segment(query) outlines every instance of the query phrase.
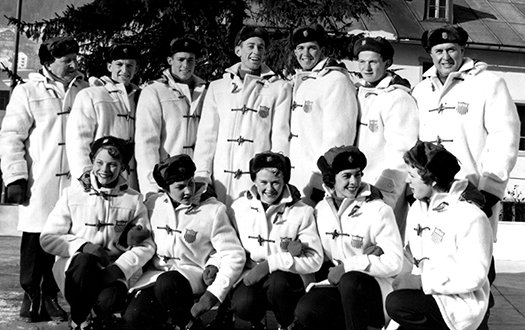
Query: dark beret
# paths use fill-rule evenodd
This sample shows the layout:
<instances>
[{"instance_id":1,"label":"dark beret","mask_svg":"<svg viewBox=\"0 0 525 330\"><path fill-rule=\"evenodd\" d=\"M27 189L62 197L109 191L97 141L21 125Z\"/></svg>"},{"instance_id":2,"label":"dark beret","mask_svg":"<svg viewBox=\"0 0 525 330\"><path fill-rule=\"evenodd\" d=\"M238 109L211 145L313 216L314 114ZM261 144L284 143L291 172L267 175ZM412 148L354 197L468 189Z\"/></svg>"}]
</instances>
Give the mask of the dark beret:
<instances>
[{"instance_id":1,"label":"dark beret","mask_svg":"<svg viewBox=\"0 0 525 330\"><path fill-rule=\"evenodd\" d=\"M137 47L131 44L115 44L110 48L108 56L108 61L121 60L126 59L130 59L139 60L140 56L140 52Z\"/></svg>"},{"instance_id":2,"label":"dark beret","mask_svg":"<svg viewBox=\"0 0 525 330\"><path fill-rule=\"evenodd\" d=\"M186 52L191 53L195 55L195 57L201 57L202 47L200 43L195 40L190 38L185 37L183 38L177 38L173 39L170 43L170 56L178 52Z\"/></svg>"},{"instance_id":3,"label":"dark beret","mask_svg":"<svg viewBox=\"0 0 525 330\"><path fill-rule=\"evenodd\" d=\"M153 171L153 176L156 182L161 188L168 189L169 185L175 182L188 180L193 177L196 170L196 167L191 157L185 154L180 154L168 158L155 165Z\"/></svg>"},{"instance_id":4,"label":"dark beret","mask_svg":"<svg viewBox=\"0 0 525 330\"><path fill-rule=\"evenodd\" d=\"M340 147L334 147L328 150L324 155L319 158L318 162L318 166L323 174L329 172L335 175L340 172L344 170L350 169L354 169L358 168L362 170L367 166L367 160L365 156L357 147L353 146L342 146Z\"/></svg>"},{"instance_id":5,"label":"dark beret","mask_svg":"<svg viewBox=\"0 0 525 330\"><path fill-rule=\"evenodd\" d=\"M314 24L316 25L306 26L300 27L294 30L292 34L292 47L294 48L298 45L302 43L309 42L314 42L314 41L319 43L319 45L323 45L326 37L325 29L319 24Z\"/></svg>"},{"instance_id":6,"label":"dark beret","mask_svg":"<svg viewBox=\"0 0 525 330\"><path fill-rule=\"evenodd\" d=\"M75 39L70 36L62 36L60 37L56 37L45 40L41 45L39 49L38 55L41 63L43 65L48 62L51 62L55 60L55 58L59 58L69 54L76 54L79 50L79 46Z\"/></svg>"},{"instance_id":7,"label":"dark beret","mask_svg":"<svg viewBox=\"0 0 525 330\"><path fill-rule=\"evenodd\" d=\"M353 51L356 58L360 52L365 51L372 51L380 54L384 61L389 60L393 60L394 53L394 49L390 43L385 38L379 37L373 38L369 37L365 37L360 39L355 42Z\"/></svg>"},{"instance_id":8,"label":"dark beret","mask_svg":"<svg viewBox=\"0 0 525 330\"><path fill-rule=\"evenodd\" d=\"M99 149L105 147L115 147L119 151L121 158L123 164L127 165L130 161L133 156L134 148L134 144L125 140L111 136L106 136L100 138L96 140L89 145L91 150L89 155L92 162L93 161Z\"/></svg>"},{"instance_id":9,"label":"dark beret","mask_svg":"<svg viewBox=\"0 0 525 330\"><path fill-rule=\"evenodd\" d=\"M461 46L465 46L468 40L468 33L462 28L458 26L448 25L432 30L428 30L423 33L421 40L422 45L427 52L429 53L433 46L445 43L456 43Z\"/></svg>"},{"instance_id":10,"label":"dark beret","mask_svg":"<svg viewBox=\"0 0 525 330\"><path fill-rule=\"evenodd\" d=\"M254 182L256 177L257 172L264 168L276 168L283 172L284 182L287 183L289 182L291 171L291 166L290 159L282 154L271 152L265 152L256 154L250 161L249 164L250 177Z\"/></svg>"},{"instance_id":11,"label":"dark beret","mask_svg":"<svg viewBox=\"0 0 525 330\"><path fill-rule=\"evenodd\" d=\"M269 43L269 38L267 30L261 27L255 26L244 26L237 34L235 40L235 46L237 46L242 42L252 37L258 37L262 39L267 47Z\"/></svg>"}]
</instances>

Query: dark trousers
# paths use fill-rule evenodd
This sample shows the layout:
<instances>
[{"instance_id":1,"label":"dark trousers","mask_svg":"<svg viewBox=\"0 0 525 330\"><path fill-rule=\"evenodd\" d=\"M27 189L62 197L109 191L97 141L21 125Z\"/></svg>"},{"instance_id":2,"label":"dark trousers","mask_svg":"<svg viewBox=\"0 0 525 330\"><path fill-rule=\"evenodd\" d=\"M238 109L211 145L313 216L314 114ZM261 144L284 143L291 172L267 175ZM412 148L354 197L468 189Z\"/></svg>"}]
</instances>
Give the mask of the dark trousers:
<instances>
[{"instance_id":1,"label":"dark trousers","mask_svg":"<svg viewBox=\"0 0 525 330\"><path fill-rule=\"evenodd\" d=\"M391 318L401 325L400 329L427 330L433 330L448 329L448 328L432 295L426 295L422 290L408 289L402 289L391 292L387 297L386 302L386 308L387 312Z\"/></svg>"},{"instance_id":2,"label":"dark trousers","mask_svg":"<svg viewBox=\"0 0 525 330\"><path fill-rule=\"evenodd\" d=\"M299 275L288 272L278 271L272 273L254 285L247 286L242 282L235 288L232 294L232 310L241 319L252 322L260 322L268 310L273 311L278 322L282 327L286 327L291 324L294 319L294 310L298 301L304 293L304 287L302 279Z\"/></svg>"},{"instance_id":3,"label":"dark trousers","mask_svg":"<svg viewBox=\"0 0 525 330\"><path fill-rule=\"evenodd\" d=\"M351 271L344 274L337 286L331 287L314 288L301 298L295 311L296 319L307 329L341 329L366 330L368 326L380 328L384 326L385 323L381 290L375 278L367 274L355 271Z\"/></svg>"},{"instance_id":4,"label":"dark trousers","mask_svg":"<svg viewBox=\"0 0 525 330\"><path fill-rule=\"evenodd\" d=\"M59 290L52 272L52 267L56 257L47 253L42 249L39 241L40 233L36 233L22 232L20 251L20 284L25 293L33 299L39 299L40 296L56 297Z\"/></svg>"},{"instance_id":5,"label":"dark trousers","mask_svg":"<svg viewBox=\"0 0 525 330\"><path fill-rule=\"evenodd\" d=\"M159 329L171 317L172 323L183 328L187 324L191 317L190 310L193 304L193 294L191 286L189 282L183 275L176 271L169 271L160 275L154 285L137 291L131 299L124 315L129 330L150 330Z\"/></svg>"},{"instance_id":6,"label":"dark trousers","mask_svg":"<svg viewBox=\"0 0 525 330\"><path fill-rule=\"evenodd\" d=\"M98 317L107 317L113 313L123 310L126 302L127 287L123 282L119 281L111 283L103 283L102 278L102 268L99 264L99 258L93 255L85 253L80 253L73 258L69 267L66 272L65 281L65 297L71 308L71 318L76 324L80 324L86 320L92 309Z\"/></svg>"}]
</instances>

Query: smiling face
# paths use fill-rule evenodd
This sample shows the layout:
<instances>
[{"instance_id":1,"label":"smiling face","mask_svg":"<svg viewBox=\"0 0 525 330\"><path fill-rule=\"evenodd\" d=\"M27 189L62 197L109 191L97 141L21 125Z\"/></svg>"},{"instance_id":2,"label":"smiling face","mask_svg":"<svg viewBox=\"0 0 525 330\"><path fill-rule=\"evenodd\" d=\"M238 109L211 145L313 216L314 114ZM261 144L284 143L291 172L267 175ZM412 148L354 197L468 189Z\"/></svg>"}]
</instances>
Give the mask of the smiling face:
<instances>
[{"instance_id":1,"label":"smiling face","mask_svg":"<svg viewBox=\"0 0 525 330\"><path fill-rule=\"evenodd\" d=\"M93 172L96 178L98 183L103 187L111 184L118 179L119 175L123 168L122 161L117 149L113 147L101 147L98 151L93 160Z\"/></svg>"},{"instance_id":2,"label":"smiling face","mask_svg":"<svg viewBox=\"0 0 525 330\"><path fill-rule=\"evenodd\" d=\"M433 46L430 52L430 55L440 78L446 79L450 73L458 71L463 62L464 54L464 47L456 43L444 43Z\"/></svg>"},{"instance_id":3,"label":"smiling face","mask_svg":"<svg viewBox=\"0 0 525 330\"><path fill-rule=\"evenodd\" d=\"M262 65L266 49L265 43L263 39L259 37L251 37L241 42L241 44L235 47L235 54L240 58L241 62L241 70L253 71L258 70Z\"/></svg>"},{"instance_id":4,"label":"smiling face","mask_svg":"<svg viewBox=\"0 0 525 330\"><path fill-rule=\"evenodd\" d=\"M283 173L275 168L263 168L256 173L256 177L254 182L261 201L267 204L272 204L279 199L284 189L285 184L284 179Z\"/></svg>"},{"instance_id":5,"label":"smiling face","mask_svg":"<svg viewBox=\"0 0 525 330\"><path fill-rule=\"evenodd\" d=\"M168 63L170 66L172 75L177 78L184 82L189 80L193 76L195 68L196 63L195 54L186 52L178 52L169 57L168 58Z\"/></svg>"},{"instance_id":6,"label":"smiling face","mask_svg":"<svg viewBox=\"0 0 525 330\"><path fill-rule=\"evenodd\" d=\"M378 81L383 78L386 74L386 70L391 64L391 60L384 61L382 57L379 53L372 51L361 51L358 55L358 64L359 70L364 80L369 83L374 83Z\"/></svg>"},{"instance_id":7,"label":"smiling face","mask_svg":"<svg viewBox=\"0 0 525 330\"><path fill-rule=\"evenodd\" d=\"M354 169L347 169L341 171L335 175L335 182L334 186L335 192L337 197L342 198L346 198L355 197L359 188L361 184L363 172L359 167Z\"/></svg>"},{"instance_id":8,"label":"smiling face","mask_svg":"<svg viewBox=\"0 0 525 330\"><path fill-rule=\"evenodd\" d=\"M322 55L322 52L318 42L313 41L311 42L307 42L299 44L295 47L294 53L299 64L303 70L308 71L314 68L321 59Z\"/></svg>"},{"instance_id":9,"label":"smiling face","mask_svg":"<svg viewBox=\"0 0 525 330\"><path fill-rule=\"evenodd\" d=\"M183 181L176 181L169 185L169 191L168 193L171 199L176 202L185 205L190 205L193 197L195 193L195 182L193 177Z\"/></svg>"},{"instance_id":10,"label":"smiling face","mask_svg":"<svg viewBox=\"0 0 525 330\"><path fill-rule=\"evenodd\" d=\"M425 183L418 171L418 169L412 166L408 166L408 171L407 182L412 190L414 198L419 200L431 197L433 192L431 184Z\"/></svg>"},{"instance_id":11,"label":"smiling face","mask_svg":"<svg viewBox=\"0 0 525 330\"><path fill-rule=\"evenodd\" d=\"M63 81L70 82L78 73L78 68L77 53L72 53L61 57L57 58L52 62L47 65L48 70L53 74L59 78L65 80Z\"/></svg>"},{"instance_id":12,"label":"smiling face","mask_svg":"<svg viewBox=\"0 0 525 330\"><path fill-rule=\"evenodd\" d=\"M111 78L116 81L125 85L129 85L134 76L137 71L137 61L134 59L120 59L118 60L114 60L107 64L108 71L111 73Z\"/></svg>"}]
</instances>

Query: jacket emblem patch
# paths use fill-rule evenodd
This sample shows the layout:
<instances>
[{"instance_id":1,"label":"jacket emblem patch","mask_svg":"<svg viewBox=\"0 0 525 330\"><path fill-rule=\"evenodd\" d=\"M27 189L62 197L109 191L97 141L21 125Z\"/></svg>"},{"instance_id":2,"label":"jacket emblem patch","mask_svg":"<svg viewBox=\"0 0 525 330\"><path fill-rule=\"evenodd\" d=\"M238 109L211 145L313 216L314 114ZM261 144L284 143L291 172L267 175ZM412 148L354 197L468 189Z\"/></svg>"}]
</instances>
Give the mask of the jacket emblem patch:
<instances>
[{"instance_id":1,"label":"jacket emblem patch","mask_svg":"<svg viewBox=\"0 0 525 330\"><path fill-rule=\"evenodd\" d=\"M378 126L378 120L369 120L369 122L368 127L371 132L375 132L377 131L379 127Z\"/></svg>"},{"instance_id":2,"label":"jacket emblem patch","mask_svg":"<svg viewBox=\"0 0 525 330\"><path fill-rule=\"evenodd\" d=\"M195 242L197 234L197 231L195 231L190 229L186 229L186 231L184 235L184 240L185 238L186 242L191 243Z\"/></svg>"},{"instance_id":3,"label":"jacket emblem patch","mask_svg":"<svg viewBox=\"0 0 525 330\"><path fill-rule=\"evenodd\" d=\"M465 102L458 102L456 109L456 110L460 115L464 115L468 113L468 110L469 104Z\"/></svg>"},{"instance_id":4,"label":"jacket emblem patch","mask_svg":"<svg viewBox=\"0 0 525 330\"><path fill-rule=\"evenodd\" d=\"M356 235L352 235L351 242L351 246L354 248L361 249L363 246L363 237Z\"/></svg>"},{"instance_id":5,"label":"jacket emblem patch","mask_svg":"<svg viewBox=\"0 0 525 330\"><path fill-rule=\"evenodd\" d=\"M269 116L270 108L266 106L260 106L258 113L261 118L267 118Z\"/></svg>"},{"instance_id":6,"label":"jacket emblem patch","mask_svg":"<svg viewBox=\"0 0 525 330\"><path fill-rule=\"evenodd\" d=\"M284 251L288 251L288 246L291 240L291 238L289 237L281 237L280 246L280 248Z\"/></svg>"},{"instance_id":7,"label":"jacket emblem patch","mask_svg":"<svg viewBox=\"0 0 525 330\"><path fill-rule=\"evenodd\" d=\"M305 113L310 113L313 109L313 101L308 101L306 100L303 106L303 109Z\"/></svg>"},{"instance_id":8,"label":"jacket emblem patch","mask_svg":"<svg viewBox=\"0 0 525 330\"><path fill-rule=\"evenodd\" d=\"M440 229L436 227L431 235L431 238L434 243L438 244L442 242L445 234L445 232Z\"/></svg>"},{"instance_id":9,"label":"jacket emblem patch","mask_svg":"<svg viewBox=\"0 0 525 330\"><path fill-rule=\"evenodd\" d=\"M114 228L115 230L115 232L123 232L128 222L124 220L117 220Z\"/></svg>"}]
</instances>

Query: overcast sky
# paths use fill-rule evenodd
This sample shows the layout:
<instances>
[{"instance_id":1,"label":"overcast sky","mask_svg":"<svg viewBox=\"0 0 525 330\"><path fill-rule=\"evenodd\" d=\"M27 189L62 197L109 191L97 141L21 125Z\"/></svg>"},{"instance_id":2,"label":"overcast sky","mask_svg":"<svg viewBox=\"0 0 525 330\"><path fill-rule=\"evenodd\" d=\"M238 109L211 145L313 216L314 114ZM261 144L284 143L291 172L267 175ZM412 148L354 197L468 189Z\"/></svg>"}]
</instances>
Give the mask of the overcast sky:
<instances>
[{"instance_id":1,"label":"overcast sky","mask_svg":"<svg viewBox=\"0 0 525 330\"><path fill-rule=\"evenodd\" d=\"M22 3L22 20L29 22L32 22L36 20L48 19L54 16L55 13L61 13L66 9L67 5L72 4L78 7L93 1L94 0L0 0L0 26L7 26L7 20L4 16L15 17L17 13L17 5L19 1Z\"/></svg>"}]
</instances>

